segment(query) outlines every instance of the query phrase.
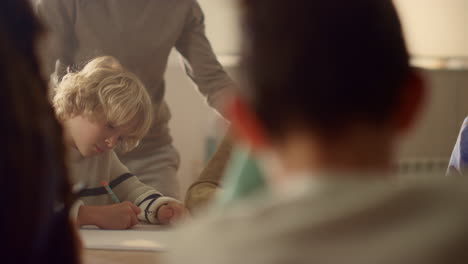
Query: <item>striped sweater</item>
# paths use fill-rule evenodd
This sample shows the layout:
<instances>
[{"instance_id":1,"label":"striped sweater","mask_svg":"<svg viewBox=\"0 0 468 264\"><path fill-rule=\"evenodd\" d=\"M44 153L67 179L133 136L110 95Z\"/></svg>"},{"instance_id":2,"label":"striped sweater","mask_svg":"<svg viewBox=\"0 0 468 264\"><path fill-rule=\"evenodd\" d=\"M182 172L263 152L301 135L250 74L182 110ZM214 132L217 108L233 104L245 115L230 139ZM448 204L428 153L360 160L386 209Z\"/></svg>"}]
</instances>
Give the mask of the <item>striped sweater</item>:
<instances>
[{"instance_id":1,"label":"striped sweater","mask_svg":"<svg viewBox=\"0 0 468 264\"><path fill-rule=\"evenodd\" d=\"M100 182L105 181L107 182L121 202L126 201L132 202L141 208L141 213L137 216L139 220L155 224L159 224L155 214L158 208L162 205L172 201L180 202L175 199L169 197L165 197L159 192L151 187L144 184L123 165L118 158L114 151L110 151L91 157L83 157L75 148L69 148L68 152L69 168L71 179L74 184L82 183L87 187L80 193L78 202L74 207L74 212L71 214L76 216L79 206L84 205L92 205L97 206L115 203Z\"/></svg>"}]
</instances>

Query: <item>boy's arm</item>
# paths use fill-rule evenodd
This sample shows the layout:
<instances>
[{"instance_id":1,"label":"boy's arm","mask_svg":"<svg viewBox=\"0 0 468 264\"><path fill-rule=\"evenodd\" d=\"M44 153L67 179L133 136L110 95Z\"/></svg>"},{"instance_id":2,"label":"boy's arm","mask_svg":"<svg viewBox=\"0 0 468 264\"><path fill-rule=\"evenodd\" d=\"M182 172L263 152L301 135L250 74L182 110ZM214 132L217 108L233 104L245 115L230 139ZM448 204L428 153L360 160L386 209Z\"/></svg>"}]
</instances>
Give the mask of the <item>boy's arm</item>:
<instances>
[{"instance_id":1,"label":"boy's arm","mask_svg":"<svg viewBox=\"0 0 468 264\"><path fill-rule=\"evenodd\" d=\"M182 204L181 202L173 198L164 196L159 192L152 188L142 183L136 176L132 175L132 176L120 184L115 190L116 195L123 201L128 201L133 203L139 207L141 211L138 215L138 219L149 223L158 224L166 223L158 218L158 214L162 206L170 204Z\"/></svg>"},{"instance_id":2,"label":"boy's arm","mask_svg":"<svg viewBox=\"0 0 468 264\"><path fill-rule=\"evenodd\" d=\"M78 215L76 221L78 226L87 225L95 225L103 229L127 229L137 224L138 223L137 214L139 214L141 210L137 206L127 201L125 202L116 204L99 206L94 206L84 205L79 207Z\"/></svg>"},{"instance_id":3,"label":"boy's arm","mask_svg":"<svg viewBox=\"0 0 468 264\"><path fill-rule=\"evenodd\" d=\"M98 206L85 205L82 200L77 200L70 210L70 216L74 221L78 227L85 225L94 225L104 229L115 229L113 230L127 229L137 224L138 222L137 216L142 210L130 202L125 202L117 204Z\"/></svg>"},{"instance_id":4,"label":"boy's arm","mask_svg":"<svg viewBox=\"0 0 468 264\"><path fill-rule=\"evenodd\" d=\"M112 152L110 165L111 167L111 178L109 184L117 196L122 201L128 201L138 206L142 210L138 215L138 219L141 221L145 221L150 223L157 224L165 223L167 222L157 217L159 212L163 205L182 205L182 203L174 198L163 196L164 195L153 188L144 184L135 176L129 173L127 168L122 164L114 152Z\"/></svg>"},{"instance_id":5,"label":"boy's arm","mask_svg":"<svg viewBox=\"0 0 468 264\"><path fill-rule=\"evenodd\" d=\"M210 44L205 34L204 15L197 1L193 1L192 5L187 15L185 25L182 33L176 43L175 48L183 57L184 68L186 73L197 86L199 90L207 99L209 105L216 109L219 113L223 114L224 110L223 108L224 102L230 98L236 85L230 77L226 73L222 66L218 61Z\"/></svg>"}]
</instances>

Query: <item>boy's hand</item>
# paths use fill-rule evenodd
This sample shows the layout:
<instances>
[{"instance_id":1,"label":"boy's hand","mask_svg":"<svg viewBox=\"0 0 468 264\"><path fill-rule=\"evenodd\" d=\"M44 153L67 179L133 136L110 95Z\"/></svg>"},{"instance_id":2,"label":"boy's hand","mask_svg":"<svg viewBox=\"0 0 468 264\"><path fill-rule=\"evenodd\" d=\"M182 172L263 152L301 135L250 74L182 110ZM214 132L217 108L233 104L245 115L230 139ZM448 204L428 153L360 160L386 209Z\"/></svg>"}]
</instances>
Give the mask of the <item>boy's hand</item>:
<instances>
[{"instance_id":1,"label":"boy's hand","mask_svg":"<svg viewBox=\"0 0 468 264\"><path fill-rule=\"evenodd\" d=\"M78 221L80 225L95 225L103 229L127 229L137 224L138 222L137 215L140 213L141 209L132 203L126 201L118 204L102 206L81 206L78 215Z\"/></svg>"},{"instance_id":2,"label":"boy's hand","mask_svg":"<svg viewBox=\"0 0 468 264\"><path fill-rule=\"evenodd\" d=\"M167 224L172 224L184 218L188 215L188 212L184 205L178 202L172 201L165 204L161 205L158 210L156 217L160 223L164 225Z\"/></svg>"}]
</instances>

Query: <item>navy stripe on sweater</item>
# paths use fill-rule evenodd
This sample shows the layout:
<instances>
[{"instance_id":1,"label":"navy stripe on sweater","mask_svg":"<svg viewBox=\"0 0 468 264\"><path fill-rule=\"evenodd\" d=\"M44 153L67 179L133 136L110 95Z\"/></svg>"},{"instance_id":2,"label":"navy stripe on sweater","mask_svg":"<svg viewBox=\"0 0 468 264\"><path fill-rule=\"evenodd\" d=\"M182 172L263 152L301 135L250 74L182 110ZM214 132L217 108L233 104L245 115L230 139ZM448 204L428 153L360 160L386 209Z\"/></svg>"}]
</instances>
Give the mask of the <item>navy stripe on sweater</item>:
<instances>
[{"instance_id":1,"label":"navy stripe on sweater","mask_svg":"<svg viewBox=\"0 0 468 264\"><path fill-rule=\"evenodd\" d=\"M154 198L147 206L144 211L145 211L145 220L146 218L147 222L152 223L152 221L150 221L148 215L149 209L153 203L158 199L156 198ZM158 207L157 212L159 209ZM157 215L156 216L157 218Z\"/></svg>"},{"instance_id":2,"label":"navy stripe on sweater","mask_svg":"<svg viewBox=\"0 0 468 264\"><path fill-rule=\"evenodd\" d=\"M150 200L151 199L156 199L162 197L161 195L157 194L152 194L148 196L137 205L138 207L146 201Z\"/></svg>"}]
</instances>

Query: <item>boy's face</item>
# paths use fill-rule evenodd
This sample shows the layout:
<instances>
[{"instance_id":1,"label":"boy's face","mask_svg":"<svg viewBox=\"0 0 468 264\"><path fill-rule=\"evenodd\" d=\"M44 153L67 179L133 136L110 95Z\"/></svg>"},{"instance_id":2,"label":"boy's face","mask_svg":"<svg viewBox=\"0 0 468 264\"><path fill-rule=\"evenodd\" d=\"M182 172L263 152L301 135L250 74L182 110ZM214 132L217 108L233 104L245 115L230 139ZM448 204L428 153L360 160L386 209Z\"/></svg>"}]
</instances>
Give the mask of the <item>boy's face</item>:
<instances>
[{"instance_id":1,"label":"boy's face","mask_svg":"<svg viewBox=\"0 0 468 264\"><path fill-rule=\"evenodd\" d=\"M124 130L114 127L105 121L95 120L91 121L85 116L79 115L66 120L65 125L68 134L69 144L72 144L85 157L94 156L113 149L119 142L124 135Z\"/></svg>"}]
</instances>

